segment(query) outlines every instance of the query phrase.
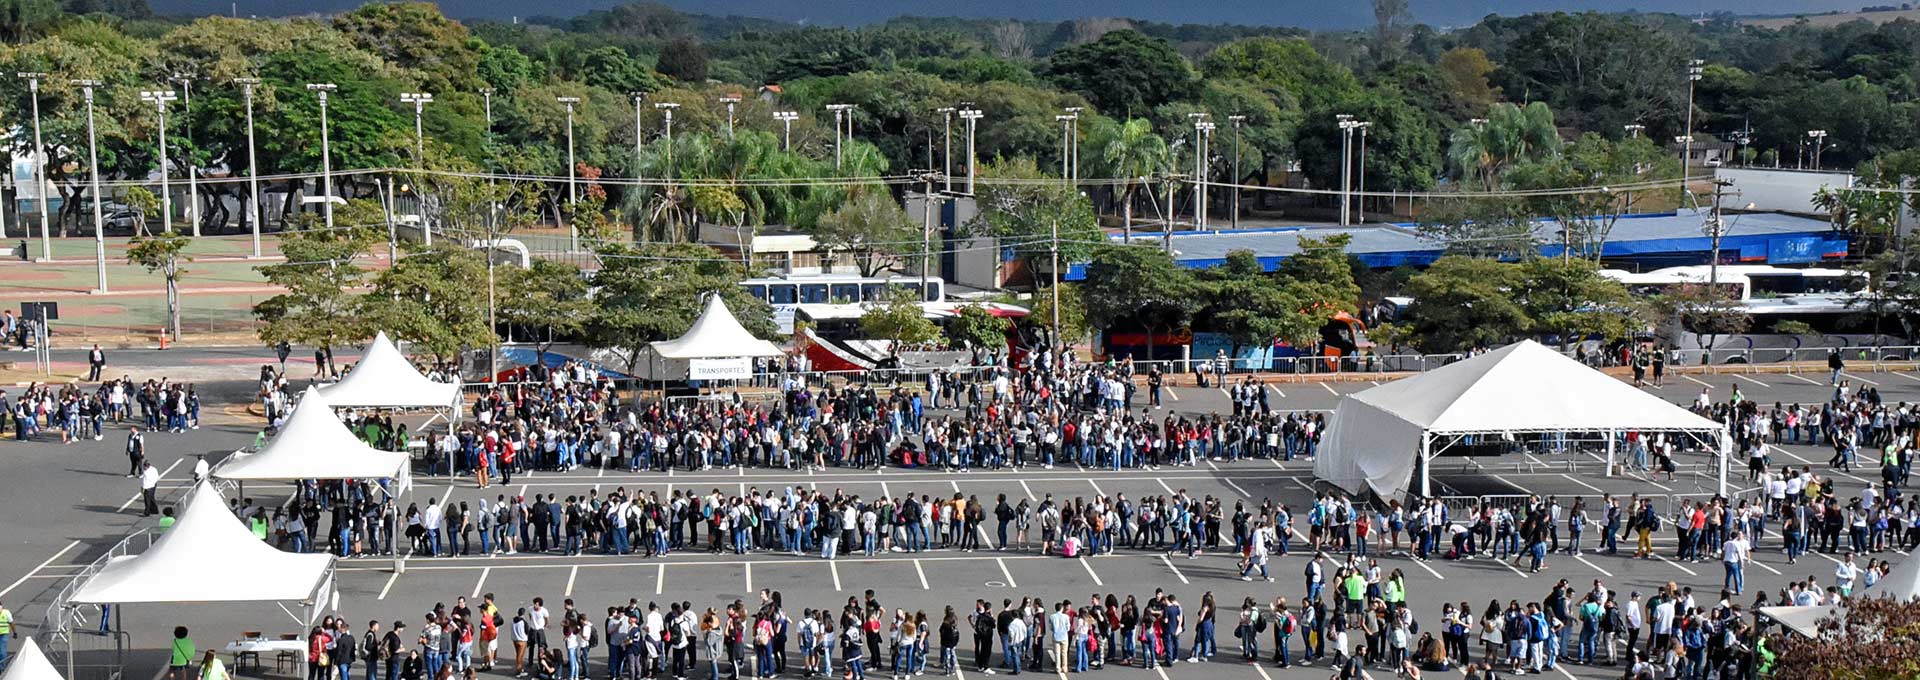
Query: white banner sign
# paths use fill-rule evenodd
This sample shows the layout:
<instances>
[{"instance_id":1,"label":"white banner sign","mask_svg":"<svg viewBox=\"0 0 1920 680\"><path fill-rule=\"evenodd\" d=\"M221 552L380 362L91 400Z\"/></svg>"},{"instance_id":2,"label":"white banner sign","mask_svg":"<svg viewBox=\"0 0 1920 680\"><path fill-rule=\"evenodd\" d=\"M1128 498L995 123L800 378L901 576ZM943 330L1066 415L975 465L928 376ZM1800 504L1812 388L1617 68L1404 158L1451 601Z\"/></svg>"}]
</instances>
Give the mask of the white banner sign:
<instances>
[{"instance_id":1,"label":"white banner sign","mask_svg":"<svg viewBox=\"0 0 1920 680\"><path fill-rule=\"evenodd\" d=\"M748 357L722 359L689 359L688 378L695 380L744 380L752 378L752 363Z\"/></svg>"}]
</instances>

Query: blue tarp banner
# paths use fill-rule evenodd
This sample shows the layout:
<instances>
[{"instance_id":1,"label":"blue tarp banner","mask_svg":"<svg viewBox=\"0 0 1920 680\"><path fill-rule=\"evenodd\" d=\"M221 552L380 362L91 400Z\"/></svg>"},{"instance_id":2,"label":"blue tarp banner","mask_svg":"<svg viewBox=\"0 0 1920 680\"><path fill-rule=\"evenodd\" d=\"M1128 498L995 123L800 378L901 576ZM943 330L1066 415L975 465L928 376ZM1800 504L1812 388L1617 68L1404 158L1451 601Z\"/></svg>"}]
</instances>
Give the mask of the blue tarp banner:
<instances>
[{"instance_id":1,"label":"blue tarp banner","mask_svg":"<svg viewBox=\"0 0 1920 680\"><path fill-rule=\"evenodd\" d=\"M1769 264L1786 264L1818 262L1823 254L1823 239L1816 237L1771 238L1766 245L1766 259Z\"/></svg>"}]
</instances>

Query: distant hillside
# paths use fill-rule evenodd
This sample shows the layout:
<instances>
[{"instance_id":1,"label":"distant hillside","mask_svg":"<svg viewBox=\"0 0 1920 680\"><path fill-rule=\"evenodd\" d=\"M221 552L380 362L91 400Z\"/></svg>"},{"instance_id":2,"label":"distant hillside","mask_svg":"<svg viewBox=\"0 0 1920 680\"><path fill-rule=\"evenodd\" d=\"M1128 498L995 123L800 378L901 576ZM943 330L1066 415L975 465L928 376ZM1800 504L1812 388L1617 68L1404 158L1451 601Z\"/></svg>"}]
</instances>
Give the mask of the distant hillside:
<instances>
[{"instance_id":1,"label":"distant hillside","mask_svg":"<svg viewBox=\"0 0 1920 680\"><path fill-rule=\"evenodd\" d=\"M1884 10L1844 12L1747 19L1743 19L1740 23L1753 26L1774 29L1782 28L1803 20L1813 26L1828 27L1859 20L1869 21L1875 24L1881 24L1900 19L1920 21L1920 9L1888 9Z\"/></svg>"}]
</instances>

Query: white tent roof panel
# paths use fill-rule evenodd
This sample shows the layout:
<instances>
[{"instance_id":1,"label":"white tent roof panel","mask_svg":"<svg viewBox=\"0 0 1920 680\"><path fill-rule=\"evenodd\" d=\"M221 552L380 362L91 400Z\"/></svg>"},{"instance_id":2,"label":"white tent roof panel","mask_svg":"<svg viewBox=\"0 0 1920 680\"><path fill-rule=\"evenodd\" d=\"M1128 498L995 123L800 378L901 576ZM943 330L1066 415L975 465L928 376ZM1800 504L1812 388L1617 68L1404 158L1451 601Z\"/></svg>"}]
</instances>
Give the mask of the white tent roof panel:
<instances>
[{"instance_id":1,"label":"white tent roof panel","mask_svg":"<svg viewBox=\"0 0 1920 680\"><path fill-rule=\"evenodd\" d=\"M282 429L260 452L238 453L214 471L214 476L224 479L252 481L285 481L311 479L398 479L404 477L408 462L407 453L382 451L371 447L355 436L333 413L332 407L316 389L309 387L296 406Z\"/></svg>"},{"instance_id":2,"label":"white tent roof panel","mask_svg":"<svg viewBox=\"0 0 1920 680\"><path fill-rule=\"evenodd\" d=\"M75 604L109 604L207 602L309 602L323 595L320 591L331 576L335 557L325 554L300 554L283 552L254 537L244 523L230 511L219 492L208 482L203 482L191 491L176 524L157 538L147 550L139 554L113 558L76 590L70 601Z\"/></svg>"},{"instance_id":3,"label":"white tent roof panel","mask_svg":"<svg viewBox=\"0 0 1920 680\"><path fill-rule=\"evenodd\" d=\"M664 359L694 359L780 356L784 353L771 342L755 337L743 327L718 295L712 295L700 316L686 333L674 340L651 343L652 352Z\"/></svg>"},{"instance_id":4,"label":"white tent roof panel","mask_svg":"<svg viewBox=\"0 0 1920 680\"><path fill-rule=\"evenodd\" d=\"M319 389L329 403L336 407L389 408L447 408L457 406L459 399L459 384L435 382L422 375L382 331L368 347L361 359L346 376L336 383Z\"/></svg>"},{"instance_id":5,"label":"white tent roof panel","mask_svg":"<svg viewBox=\"0 0 1920 680\"><path fill-rule=\"evenodd\" d=\"M0 680L64 680L63 676L51 663L32 636L24 636L24 640L18 651L11 656L4 673L0 675Z\"/></svg>"}]
</instances>

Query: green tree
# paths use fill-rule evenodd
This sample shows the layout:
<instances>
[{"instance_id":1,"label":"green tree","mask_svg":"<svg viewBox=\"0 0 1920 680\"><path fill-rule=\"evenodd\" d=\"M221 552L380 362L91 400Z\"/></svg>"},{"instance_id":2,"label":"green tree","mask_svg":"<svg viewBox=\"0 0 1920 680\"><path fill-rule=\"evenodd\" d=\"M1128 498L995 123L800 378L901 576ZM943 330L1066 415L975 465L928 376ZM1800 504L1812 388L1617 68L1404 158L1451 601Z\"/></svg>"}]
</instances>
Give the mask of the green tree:
<instances>
[{"instance_id":1,"label":"green tree","mask_svg":"<svg viewBox=\"0 0 1920 680\"><path fill-rule=\"evenodd\" d=\"M994 315L983 306L976 304L960 306L955 316L946 323L946 334L953 344L970 348L1000 349L1006 346L1006 333L1010 324L1009 320Z\"/></svg>"},{"instance_id":2,"label":"green tree","mask_svg":"<svg viewBox=\"0 0 1920 680\"><path fill-rule=\"evenodd\" d=\"M586 275L574 266L546 259L534 259L530 267L509 269L500 286L511 293L500 300L497 311L500 320L508 324L531 331L538 344L538 352L543 356L556 340L579 336L594 311Z\"/></svg>"},{"instance_id":3,"label":"green tree","mask_svg":"<svg viewBox=\"0 0 1920 680\"><path fill-rule=\"evenodd\" d=\"M1164 103L1193 96L1198 84L1197 74L1185 58L1170 44L1132 30L1119 30L1106 33L1095 41L1063 49L1050 56L1041 74L1061 89L1077 93L1093 104L1100 112L1113 116L1140 115Z\"/></svg>"},{"instance_id":4,"label":"green tree","mask_svg":"<svg viewBox=\"0 0 1920 680\"><path fill-rule=\"evenodd\" d=\"M884 301L869 307L861 317L859 322L862 332L869 337L882 338L890 341L896 353L909 346L921 346L938 341L941 337L940 328L927 319L924 311L919 304L919 297L910 291L890 290Z\"/></svg>"},{"instance_id":5,"label":"green tree","mask_svg":"<svg viewBox=\"0 0 1920 680\"><path fill-rule=\"evenodd\" d=\"M1201 68L1210 78L1233 78L1246 80L1277 88L1293 96L1307 110L1322 110L1332 103L1356 97L1363 88L1349 69L1325 57L1304 38L1255 37L1228 43L1217 48L1202 60Z\"/></svg>"},{"instance_id":6,"label":"green tree","mask_svg":"<svg viewBox=\"0 0 1920 680\"><path fill-rule=\"evenodd\" d=\"M1485 120L1454 131L1449 142L1447 154L1450 168L1456 178L1464 182L1473 182L1490 191L1499 187L1503 173L1515 164L1556 156L1560 149L1560 141L1552 112L1543 102L1532 102L1523 107L1508 103L1494 104L1488 112Z\"/></svg>"},{"instance_id":7,"label":"green tree","mask_svg":"<svg viewBox=\"0 0 1920 680\"><path fill-rule=\"evenodd\" d=\"M1521 305L1530 321L1530 331L1536 335L1556 337L1564 345L1590 335L1612 340L1625 337L1639 326L1637 315L1632 313L1635 302L1624 285L1599 273L1599 265L1584 259L1568 260L1533 256L1520 264L1522 280L1514 292L1515 300Z\"/></svg>"},{"instance_id":8,"label":"green tree","mask_svg":"<svg viewBox=\"0 0 1920 680\"><path fill-rule=\"evenodd\" d=\"M703 83L707 77L710 59L707 49L694 38L683 36L672 39L663 46L655 67L661 74L685 83Z\"/></svg>"},{"instance_id":9,"label":"green tree","mask_svg":"<svg viewBox=\"0 0 1920 680\"><path fill-rule=\"evenodd\" d=\"M921 230L911 220L903 208L884 190L866 189L856 191L846 202L820 218L818 225L810 231L819 244L832 250L850 252L862 276L872 276L897 266L903 253L920 251L913 244L922 238Z\"/></svg>"},{"instance_id":10,"label":"green tree","mask_svg":"<svg viewBox=\"0 0 1920 680\"><path fill-rule=\"evenodd\" d=\"M1296 152L1309 179L1318 187L1339 187L1342 133L1338 128L1336 115L1349 115L1371 124L1366 137L1365 186L1370 190L1409 190L1430 188L1443 170L1443 161L1436 132L1426 115L1407 101L1396 88L1383 88L1364 91L1343 99L1330 101L1319 107L1308 107L1295 142Z\"/></svg>"},{"instance_id":11,"label":"green tree","mask_svg":"<svg viewBox=\"0 0 1920 680\"><path fill-rule=\"evenodd\" d=\"M150 236L137 236L133 239L127 252L128 262L145 268L149 273L159 273L164 277L168 312L168 333L172 341L179 342L181 334L179 284L181 276L187 271L179 267L181 263L192 259L182 253L192 240L185 235L169 232Z\"/></svg>"},{"instance_id":12,"label":"green tree","mask_svg":"<svg viewBox=\"0 0 1920 680\"><path fill-rule=\"evenodd\" d=\"M397 341L410 342L442 362L453 360L464 350L497 345L498 338L489 324L485 299L474 294L487 286L487 266L480 252L462 246L442 242L418 252L411 253L374 277L372 292L360 298L360 314L377 327L385 330Z\"/></svg>"},{"instance_id":13,"label":"green tree","mask_svg":"<svg viewBox=\"0 0 1920 680\"><path fill-rule=\"evenodd\" d=\"M1677 197L1675 189L1612 190L1612 186L1629 186L1680 177L1680 165L1673 155L1644 137L1612 140L1587 132L1556 156L1520 163L1507 172L1508 188L1530 191L1585 189L1579 192L1538 193L1523 200L1528 213L1552 218L1561 231L1561 245L1575 256L1598 260L1618 218L1631 209L1629 201Z\"/></svg>"},{"instance_id":14,"label":"green tree","mask_svg":"<svg viewBox=\"0 0 1920 680\"><path fill-rule=\"evenodd\" d=\"M1434 262L1428 270L1409 279L1408 292L1415 300L1404 313L1403 320L1415 346L1425 352L1457 352L1502 344L1529 331L1531 322L1526 310L1514 296L1523 281L1519 267L1491 260L1456 256L1445 256Z\"/></svg>"},{"instance_id":15,"label":"green tree","mask_svg":"<svg viewBox=\"0 0 1920 680\"><path fill-rule=\"evenodd\" d=\"M1353 273L1353 265L1345 252L1352 239L1348 234L1336 234L1323 238L1299 238L1300 252L1284 259L1277 270L1289 283L1288 287L1296 297L1302 311L1307 311L1315 316L1313 323L1315 329L1338 312L1356 312L1361 290Z\"/></svg>"},{"instance_id":16,"label":"green tree","mask_svg":"<svg viewBox=\"0 0 1920 680\"><path fill-rule=\"evenodd\" d=\"M1031 313L1028 320L1033 326L1051 330L1057 321L1061 337L1059 344L1068 345L1087 338L1090 332L1090 326L1086 317L1087 309L1079 284L1061 283L1057 287L1049 286L1037 289L1031 297ZM1054 299L1057 295L1060 304L1055 308Z\"/></svg>"},{"instance_id":17,"label":"green tree","mask_svg":"<svg viewBox=\"0 0 1920 680\"><path fill-rule=\"evenodd\" d=\"M1458 47L1443 53L1435 64L1443 74L1455 97L1471 106L1474 113L1483 114L1500 99L1501 91L1490 83L1490 76L1498 69L1483 50L1471 47Z\"/></svg>"},{"instance_id":18,"label":"green tree","mask_svg":"<svg viewBox=\"0 0 1920 680\"><path fill-rule=\"evenodd\" d=\"M1719 335L1743 333L1750 325L1752 320L1745 306L1724 286L1717 288L1701 284L1676 286L1647 300L1647 315L1659 326L1693 334L1699 350L1713 347Z\"/></svg>"},{"instance_id":19,"label":"green tree","mask_svg":"<svg viewBox=\"0 0 1920 680\"><path fill-rule=\"evenodd\" d=\"M1092 136L1092 148L1098 149L1098 161L1109 176L1121 180L1118 202L1122 212L1122 234L1130 240L1133 226L1133 208L1141 189L1151 187L1148 177L1166 173L1171 159L1166 141L1154 133L1151 121L1134 117L1119 125L1097 130Z\"/></svg>"},{"instance_id":20,"label":"green tree","mask_svg":"<svg viewBox=\"0 0 1920 680\"><path fill-rule=\"evenodd\" d=\"M1416 230L1424 237L1443 243L1447 254L1512 260L1538 254L1540 240L1536 232L1536 218L1523 199L1495 196L1450 198L1431 202L1421 214L1421 221Z\"/></svg>"},{"instance_id":21,"label":"green tree","mask_svg":"<svg viewBox=\"0 0 1920 680\"><path fill-rule=\"evenodd\" d=\"M1041 172L1030 158L1013 158L985 164L980 175L997 181L985 182L977 188L980 213L966 228L975 234L998 237L1018 254L1031 262L1048 257L1054 231L1057 227L1061 262L1083 261L1094 244L1104 240L1105 234L1099 227L1088 198L1073 187Z\"/></svg>"},{"instance_id":22,"label":"green tree","mask_svg":"<svg viewBox=\"0 0 1920 680\"><path fill-rule=\"evenodd\" d=\"M652 244L632 246L607 244L598 253L602 266L588 279L595 290L592 313L587 319L581 336L588 347L611 350L626 360L628 373L635 371L643 348L650 342L673 339L686 332L702 310L707 295L719 294L742 325L758 337L772 337L776 331L769 306L737 285L743 276L738 264L703 244Z\"/></svg>"},{"instance_id":23,"label":"green tree","mask_svg":"<svg viewBox=\"0 0 1920 680\"><path fill-rule=\"evenodd\" d=\"M1298 288L1288 280L1267 275L1254 253L1248 250L1235 250L1228 253L1225 264L1207 271L1200 278L1208 299L1201 315L1210 321L1212 328L1227 335L1233 343L1232 355L1237 356L1242 347L1266 345L1277 339L1296 343L1308 341L1317 336L1318 329L1330 311L1321 311L1301 299Z\"/></svg>"},{"instance_id":24,"label":"green tree","mask_svg":"<svg viewBox=\"0 0 1920 680\"><path fill-rule=\"evenodd\" d=\"M300 228L283 233L279 244L285 262L255 267L267 281L286 290L255 305L252 313L264 323L258 334L264 344L299 343L331 351L335 347L357 343L369 338L373 330L357 312L361 288L366 285L368 271L358 263L383 236L372 227L354 226L329 231L323 228L311 217Z\"/></svg>"},{"instance_id":25,"label":"green tree","mask_svg":"<svg viewBox=\"0 0 1920 680\"><path fill-rule=\"evenodd\" d=\"M1152 352L1151 333L1164 329L1171 330L1186 327L1201 304L1199 286L1190 272L1179 265L1164 251L1153 247L1118 245L1102 245L1094 249L1081 290L1087 321L1094 328L1106 331L1125 325L1141 327L1149 332L1149 356Z\"/></svg>"}]
</instances>

